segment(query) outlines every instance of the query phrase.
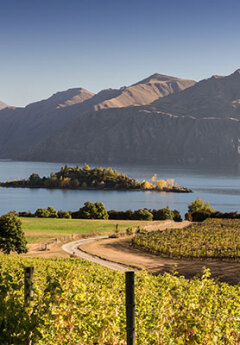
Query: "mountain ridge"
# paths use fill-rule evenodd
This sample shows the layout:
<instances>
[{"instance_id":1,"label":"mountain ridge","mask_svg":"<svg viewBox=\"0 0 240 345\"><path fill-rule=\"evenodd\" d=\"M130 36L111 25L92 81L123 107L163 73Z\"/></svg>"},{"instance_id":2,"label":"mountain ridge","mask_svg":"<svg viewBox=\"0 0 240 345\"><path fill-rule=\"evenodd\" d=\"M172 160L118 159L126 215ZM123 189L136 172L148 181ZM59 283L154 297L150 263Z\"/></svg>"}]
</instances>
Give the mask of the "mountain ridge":
<instances>
[{"instance_id":1,"label":"mountain ridge","mask_svg":"<svg viewBox=\"0 0 240 345\"><path fill-rule=\"evenodd\" d=\"M174 164L201 162L205 164L223 162L231 164L240 164L240 69L227 76L220 76L216 75L198 82L177 78L156 73L132 85L118 89L106 89L95 94L82 88L76 88L56 93L47 99L29 105L24 108L5 108L0 111L0 158L8 158L20 160L31 160L75 162L117 163Z\"/></svg>"}]
</instances>

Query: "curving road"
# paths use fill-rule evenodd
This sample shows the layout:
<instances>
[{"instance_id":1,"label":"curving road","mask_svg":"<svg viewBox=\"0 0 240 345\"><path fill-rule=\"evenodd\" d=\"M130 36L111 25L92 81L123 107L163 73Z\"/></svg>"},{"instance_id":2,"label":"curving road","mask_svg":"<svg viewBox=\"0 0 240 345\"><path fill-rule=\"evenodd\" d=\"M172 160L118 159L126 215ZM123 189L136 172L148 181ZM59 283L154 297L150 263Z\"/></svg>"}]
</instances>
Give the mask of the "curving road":
<instances>
[{"instance_id":1,"label":"curving road","mask_svg":"<svg viewBox=\"0 0 240 345\"><path fill-rule=\"evenodd\" d=\"M63 250L70 254L75 255L79 257L99 264L110 269L119 271L124 272L128 271L133 269L127 266L110 261L102 259L96 256L87 253L83 251L78 248L80 245L93 242L99 240L106 239L109 237L107 236L98 236L98 237L83 239L65 244L62 247Z\"/></svg>"}]
</instances>

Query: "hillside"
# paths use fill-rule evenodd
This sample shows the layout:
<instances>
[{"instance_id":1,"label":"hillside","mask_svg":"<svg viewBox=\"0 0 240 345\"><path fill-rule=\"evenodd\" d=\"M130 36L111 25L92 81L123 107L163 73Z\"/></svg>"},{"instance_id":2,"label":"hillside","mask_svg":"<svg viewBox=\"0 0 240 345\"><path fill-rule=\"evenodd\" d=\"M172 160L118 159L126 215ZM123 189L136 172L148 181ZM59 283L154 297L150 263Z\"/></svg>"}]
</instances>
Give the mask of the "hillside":
<instances>
[{"instance_id":1,"label":"hillside","mask_svg":"<svg viewBox=\"0 0 240 345\"><path fill-rule=\"evenodd\" d=\"M178 94L174 94L152 103L151 108L161 111L179 115L189 115L200 118L204 118L209 117L214 118L228 118L232 117L240 119L240 69L239 69L230 75L225 77L219 76L212 76L211 78L203 80L189 88Z\"/></svg>"},{"instance_id":2,"label":"hillside","mask_svg":"<svg viewBox=\"0 0 240 345\"><path fill-rule=\"evenodd\" d=\"M85 114L34 148L29 148L21 158L31 160L39 159L45 161L86 161L100 163L126 163L130 164L137 163L185 163L202 162L220 163L224 158L224 163L228 162L235 163L239 161L239 145L240 121L229 119L198 119L187 117L173 116L158 112L150 112L143 108L139 109L128 108L110 109Z\"/></svg>"},{"instance_id":3,"label":"hillside","mask_svg":"<svg viewBox=\"0 0 240 345\"><path fill-rule=\"evenodd\" d=\"M145 83L152 85L146 86L148 89L148 95L143 99L143 103L146 103L148 98L150 103L156 97L156 93L153 89L157 78L150 77L135 87L134 96L127 98L124 96L127 92L128 88L114 89L109 89L103 90L96 94L82 88L76 88L56 93L47 99L30 104L24 108L7 108L0 111L0 158L24 159L28 159L29 153L34 147L38 146L48 138L54 137L56 132L62 129L64 133L64 128L77 119L82 117L84 113L94 112L102 108L110 108L115 107L117 103L122 107L139 103L141 98L141 93L136 90L143 88ZM166 77L161 83L169 84L167 93L176 92L181 88L187 87L194 82L171 77ZM36 153L33 159L40 160L40 156ZM154 96L150 97L151 89ZM163 94L163 90L161 94L159 91L159 97Z\"/></svg>"},{"instance_id":4,"label":"hillside","mask_svg":"<svg viewBox=\"0 0 240 345\"><path fill-rule=\"evenodd\" d=\"M136 106L145 105L149 104L158 99L167 95L176 93L195 84L196 82L192 80L186 80L164 75L158 74L156 73L145 79L139 82L128 87L124 87L120 89L119 95L103 102L98 104L95 109L102 109L120 107Z\"/></svg>"}]
</instances>

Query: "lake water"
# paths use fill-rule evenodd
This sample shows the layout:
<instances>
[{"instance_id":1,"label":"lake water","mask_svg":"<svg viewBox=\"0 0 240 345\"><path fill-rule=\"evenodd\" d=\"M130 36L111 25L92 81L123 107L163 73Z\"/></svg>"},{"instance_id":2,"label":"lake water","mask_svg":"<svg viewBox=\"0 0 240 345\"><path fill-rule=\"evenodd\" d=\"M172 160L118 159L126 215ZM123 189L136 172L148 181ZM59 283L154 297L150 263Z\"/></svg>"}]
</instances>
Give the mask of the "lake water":
<instances>
[{"instance_id":1,"label":"lake water","mask_svg":"<svg viewBox=\"0 0 240 345\"><path fill-rule=\"evenodd\" d=\"M175 182L185 187L191 188L194 192L189 194L179 193L171 193L120 191L88 191L66 190L28 189L4 188L0 188L0 215L12 210L21 211L34 211L38 208L52 206L59 210L78 210L86 201L97 202L95 201L103 202L108 209L122 210L143 208L158 209L168 206L172 209L176 209L180 211L183 216L186 213L188 204L199 196L206 202L208 202L216 209L220 211L236 211L240 212L240 171L227 169L204 169L189 167L187 168L159 166L112 166L119 171L139 180L149 179L156 173L158 178L165 179L173 178ZM49 176L50 173L58 171L63 164L59 163L0 161L0 181L10 180L20 178L28 178L32 172L36 172L41 176Z\"/></svg>"}]
</instances>

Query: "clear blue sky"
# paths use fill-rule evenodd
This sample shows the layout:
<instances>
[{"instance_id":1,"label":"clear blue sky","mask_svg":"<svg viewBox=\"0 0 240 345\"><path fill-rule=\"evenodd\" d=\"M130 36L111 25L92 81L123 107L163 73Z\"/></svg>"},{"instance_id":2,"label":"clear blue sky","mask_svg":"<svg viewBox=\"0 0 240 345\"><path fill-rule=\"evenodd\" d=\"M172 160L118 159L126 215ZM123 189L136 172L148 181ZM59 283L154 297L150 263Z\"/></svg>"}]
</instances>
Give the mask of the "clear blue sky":
<instances>
[{"instance_id":1,"label":"clear blue sky","mask_svg":"<svg viewBox=\"0 0 240 345\"><path fill-rule=\"evenodd\" d=\"M240 67L240 46L239 42L240 26L240 0L234 0L86 0L9 0L0 2L0 100L13 105L22 106L34 101L48 97L54 92L74 87L83 87L95 93L104 88L116 88L136 82L156 72L186 78L198 80L206 78L214 74L227 75Z\"/></svg>"}]
</instances>

